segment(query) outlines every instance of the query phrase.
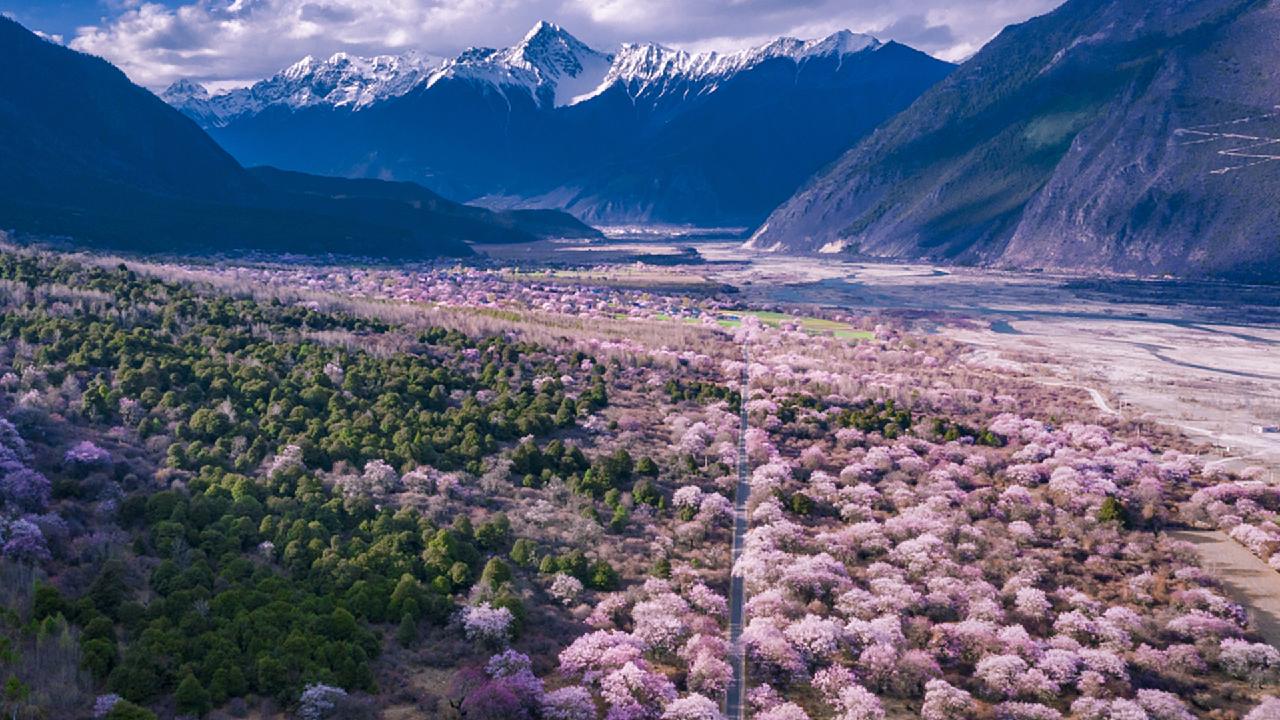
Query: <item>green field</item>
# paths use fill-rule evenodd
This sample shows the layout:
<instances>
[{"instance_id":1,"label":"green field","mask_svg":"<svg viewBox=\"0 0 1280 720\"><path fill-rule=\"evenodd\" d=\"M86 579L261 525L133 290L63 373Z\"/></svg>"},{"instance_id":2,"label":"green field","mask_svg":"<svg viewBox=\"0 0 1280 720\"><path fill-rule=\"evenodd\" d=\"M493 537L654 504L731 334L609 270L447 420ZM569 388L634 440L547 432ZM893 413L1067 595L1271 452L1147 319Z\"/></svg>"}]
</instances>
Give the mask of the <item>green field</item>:
<instances>
[{"instance_id":1,"label":"green field","mask_svg":"<svg viewBox=\"0 0 1280 720\"><path fill-rule=\"evenodd\" d=\"M771 327L776 327L790 323L798 323L803 331L815 334L828 334L839 339L854 340L866 340L874 338L874 333L855 328L845 323L820 318L805 316L797 316L771 311L732 311L718 314L716 322L720 327L732 329L741 325L742 317L749 315L757 317L765 324ZM653 315L655 321L673 321L678 319L664 313ZM624 320L630 317L627 313L613 313L614 319ZM685 317L682 322L697 323L698 319Z\"/></svg>"},{"instance_id":2,"label":"green field","mask_svg":"<svg viewBox=\"0 0 1280 720\"><path fill-rule=\"evenodd\" d=\"M847 324L826 319L804 316L795 316L783 313L767 311L742 311L744 312L723 313L717 322L723 327L732 328L739 326L743 317L748 315L756 317L770 327L778 327L784 324L797 323L804 331L816 334L830 334L837 338L855 340L864 340L874 338L874 333L857 329Z\"/></svg>"}]
</instances>

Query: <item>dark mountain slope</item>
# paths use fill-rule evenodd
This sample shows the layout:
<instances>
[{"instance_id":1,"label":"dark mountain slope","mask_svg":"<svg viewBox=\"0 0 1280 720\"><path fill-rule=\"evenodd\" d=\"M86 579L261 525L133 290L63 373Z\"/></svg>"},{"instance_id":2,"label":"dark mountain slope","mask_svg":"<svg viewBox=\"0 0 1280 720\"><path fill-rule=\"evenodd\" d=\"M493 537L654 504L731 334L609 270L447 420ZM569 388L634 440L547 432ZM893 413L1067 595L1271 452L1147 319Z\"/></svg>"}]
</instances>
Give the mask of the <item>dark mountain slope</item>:
<instances>
[{"instance_id":1,"label":"dark mountain slope","mask_svg":"<svg viewBox=\"0 0 1280 720\"><path fill-rule=\"evenodd\" d=\"M511 101L497 92L465 80L446 80L356 113L346 108L316 106L294 109L282 106L270 106L260 113L244 116L224 127L208 128L217 141L247 165L268 165L310 173L415 182L452 199L467 200L485 193L490 187L504 187L524 181L524 156L537 150L521 132L531 126L538 113L532 99L516 95Z\"/></svg>"},{"instance_id":2,"label":"dark mountain slope","mask_svg":"<svg viewBox=\"0 0 1280 720\"><path fill-rule=\"evenodd\" d=\"M304 192L287 182L268 182L243 168L190 120L132 82L106 62L44 41L10 20L0 19L0 136L0 228L35 234L69 236L78 241L134 250L183 252L257 250L415 257L471 254L464 241L527 240L550 234L592 232L566 215L525 217L460 206L433 195L431 203L412 205L393 196L404 189L384 189L385 198L376 199L375 180L350 197Z\"/></svg>"},{"instance_id":3,"label":"dark mountain slope","mask_svg":"<svg viewBox=\"0 0 1280 720\"><path fill-rule=\"evenodd\" d=\"M349 65L341 56L319 65L306 61L238 94L191 101L200 89L177 84L165 96L205 126L226 149L243 162L329 175L415 181L448 197L500 208L563 208L588 221L754 225L792 193L800 183L944 77L955 67L909 48L846 32L810 42L785 39L741 53L693 55L654 45L628 45L612 56L589 49L560 28L542 23L519 44L503 51L474 49L424 75L406 75L408 87L364 104L349 103L345 94L317 100L308 70L325 76ZM583 68L571 93L560 88L572 68ZM359 74L345 76L352 87L373 81ZM259 96L278 98L263 107L255 102ZM548 57L545 46L561 48Z\"/></svg>"},{"instance_id":4,"label":"dark mountain slope","mask_svg":"<svg viewBox=\"0 0 1280 720\"><path fill-rule=\"evenodd\" d=\"M168 197L199 197L210 202L238 200L250 193L252 183L243 173L238 163L194 124L147 91L130 83L120 71L102 59L76 53L41 39L14 22L0 16L0 134L0 154L5 172L0 174L0 192L66 202L78 192L116 186Z\"/></svg>"},{"instance_id":5,"label":"dark mountain slope","mask_svg":"<svg viewBox=\"0 0 1280 720\"><path fill-rule=\"evenodd\" d=\"M1248 167L1218 154L1226 140L1186 133L1187 129L1250 118L1248 135L1280 138L1274 113L1280 99L1276 68L1280 66L1280 4L1258 0L1072 0L1050 14L1010 28L911 107L844 156L773 213L754 238L756 246L812 250L837 247L876 256L932 258L1038 267L1108 269L1130 272L1280 277L1280 209L1262 199L1280 192L1280 164L1266 161Z\"/></svg>"},{"instance_id":6,"label":"dark mountain slope","mask_svg":"<svg viewBox=\"0 0 1280 720\"><path fill-rule=\"evenodd\" d=\"M644 129L635 143L619 152L607 153L566 208L589 220L660 218L669 222L745 224L754 225L813 174L948 74L952 67L906 46L889 42L875 50L846 56L816 56L797 63L788 58L772 59L734 77L711 93L692 100L670 119Z\"/></svg>"},{"instance_id":7,"label":"dark mountain slope","mask_svg":"<svg viewBox=\"0 0 1280 720\"><path fill-rule=\"evenodd\" d=\"M452 202L414 183L318 176L258 166L249 170L251 175L266 186L283 194L299 209L324 213L324 206L332 202L346 209L347 213L369 222L408 227L430 225L454 237L477 243L506 243L532 241L544 237L586 238L600 236L599 231L562 212L546 210L496 211Z\"/></svg>"}]
</instances>

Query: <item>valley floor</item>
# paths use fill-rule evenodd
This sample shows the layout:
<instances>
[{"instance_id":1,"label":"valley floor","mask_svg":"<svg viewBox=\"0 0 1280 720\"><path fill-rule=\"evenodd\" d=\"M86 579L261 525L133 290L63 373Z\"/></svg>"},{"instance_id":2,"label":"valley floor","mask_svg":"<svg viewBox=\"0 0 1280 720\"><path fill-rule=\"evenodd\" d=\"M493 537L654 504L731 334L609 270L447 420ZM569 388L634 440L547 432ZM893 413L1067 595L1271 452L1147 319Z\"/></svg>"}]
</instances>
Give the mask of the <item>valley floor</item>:
<instances>
[{"instance_id":1,"label":"valley floor","mask_svg":"<svg viewBox=\"0 0 1280 720\"><path fill-rule=\"evenodd\" d=\"M384 717L711 720L732 696L759 720L1046 719L1267 720L1280 702L1280 657L1268 587L1280 584L1280 487L1265 482L1266 445L1213 459L1184 425L1229 441L1265 416L1275 388L1265 354L1280 338L1268 289L1170 286L744 255L734 245L665 243L680 262L636 263L650 242L584 252L610 261L569 261L557 247L487 266L358 267L277 261L165 264L142 259L1 252L0 443L21 482L0 481L1 573L35 567L0 600L15 611L0 630L21 651L10 672L32 690L18 710L59 698L45 671L47 638L60 637L56 668L76 680L58 707L79 712L92 702L214 717L308 717ZM278 663L261 637L274 631L289 651ZM111 577L98 569L106 555L117 559ZM741 695L729 688L746 667Z\"/></svg>"},{"instance_id":2,"label":"valley floor","mask_svg":"<svg viewBox=\"0 0 1280 720\"><path fill-rule=\"evenodd\" d=\"M1100 413L1113 409L1134 422L1162 425L1185 434L1212 463L1237 470L1264 466L1272 476L1280 466L1280 433L1260 433L1258 427L1280 424L1280 287L1242 286L1229 283L1087 278L924 265L852 263L826 258L791 257L745 251L734 241L695 245L710 265L663 269L665 273L738 288L743 300L769 304L824 307L852 312L882 312L904 319L920 330L951 338L973 348L965 362L1103 396ZM648 251L667 255L677 246L652 244Z\"/></svg>"},{"instance_id":3,"label":"valley floor","mask_svg":"<svg viewBox=\"0 0 1280 720\"><path fill-rule=\"evenodd\" d=\"M1239 470L1262 466L1272 478L1280 465L1280 433L1261 433L1258 428L1280 424L1280 286L1243 286L1230 283L1091 278L905 264L848 262L826 257L794 257L743 250L737 241L681 242L633 240L613 243L548 243L500 248L491 252L504 262L613 263L658 256L663 267L597 269L583 274L559 271L566 280L610 281L621 286L711 291L732 286L743 301L788 307L819 307L840 311L885 313L910 323L916 329L953 339L973 349L964 362L1101 396L1100 413L1115 411L1134 422L1162 426L1184 435L1212 465ZM667 265L686 248L695 248L705 264Z\"/></svg>"}]
</instances>

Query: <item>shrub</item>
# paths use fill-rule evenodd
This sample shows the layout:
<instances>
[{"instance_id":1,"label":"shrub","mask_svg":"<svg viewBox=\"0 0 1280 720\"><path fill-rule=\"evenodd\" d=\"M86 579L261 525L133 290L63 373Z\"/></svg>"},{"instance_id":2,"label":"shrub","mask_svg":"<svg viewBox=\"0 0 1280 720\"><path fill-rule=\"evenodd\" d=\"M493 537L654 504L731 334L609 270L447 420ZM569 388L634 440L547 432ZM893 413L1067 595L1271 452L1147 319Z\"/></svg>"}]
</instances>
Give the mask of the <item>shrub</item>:
<instances>
[{"instance_id":1,"label":"shrub","mask_svg":"<svg viewBox=\"0 0 1280 720\"><path fill-rule=\"evenodd\" d=\"M119 700L105 716L105 720L157 720L156 714L145 708L132 703L126 700Z\"/></svg>"}]
</instances>

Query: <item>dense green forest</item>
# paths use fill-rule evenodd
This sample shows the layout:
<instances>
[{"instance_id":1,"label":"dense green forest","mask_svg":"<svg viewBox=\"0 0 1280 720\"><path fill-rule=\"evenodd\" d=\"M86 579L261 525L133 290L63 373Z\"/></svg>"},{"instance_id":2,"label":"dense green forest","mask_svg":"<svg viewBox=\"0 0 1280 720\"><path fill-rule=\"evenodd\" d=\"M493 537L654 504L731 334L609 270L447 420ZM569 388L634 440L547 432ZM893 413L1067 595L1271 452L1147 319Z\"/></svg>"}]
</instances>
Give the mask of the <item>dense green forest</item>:
<instances>
[{"instance_id":1,"label":"dense green forest","mask_svg":"<svg viewBox=\"0 0 1280 720\"><path fill-rule=\"evenodd\" d=\"M124 266L102 267L35 255L0 254L0 333L8 386L62 399L64 412L52 413L15 403L5 424L14 456L33 455L22 438L83 438L46 477L40 472L41 443L34 441L33 490L6 489L9 535L15 539L19 496L35 499L22 509L37 527L65 517L62 529L34 539L28 559L49 561L88 583L80 592L65 592L44 581L27 582L31 592L10 589L0 663L9 706L33 708L42 689L34 655L57 638L73 638L93 685L124 697L110 717L147 716L139 706L172 695L178 712L196 715L250 693L292 704L306 683L324 683L350 690L376 691L371 663L394 628L407 642L420 624L445 624L462 594L485 582L493 607L507 607L519 622L526 610L508 582L513 564L577 575L588 587L607 588L618 582L612 567L579 549L541 555L529 541L515 537L503 515L475 527L464 513L448 525L433 524L410 507L377 500L389 483L429 487L441 471L464 470L477 475L502 445L558 433L607 402L602 366L581 353L560 356L501 336L473 339L453 330L400 328L354 316L244 298L142 276ZM522 459L522 476L538 477L550 461L586 493L603 495L633 474L631 458L609 457L592 464L577 447L555 440L550 453ZM63 538L105 519L118 531L101 535L93 552L76 553ZM577 372L580 391L570 395L561 379ZM348 484L322 482L318 474L339 475L347 469ZM46 687L39 704L59 704Z\"/></svg>"}]
</instances>

